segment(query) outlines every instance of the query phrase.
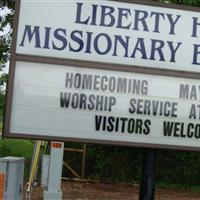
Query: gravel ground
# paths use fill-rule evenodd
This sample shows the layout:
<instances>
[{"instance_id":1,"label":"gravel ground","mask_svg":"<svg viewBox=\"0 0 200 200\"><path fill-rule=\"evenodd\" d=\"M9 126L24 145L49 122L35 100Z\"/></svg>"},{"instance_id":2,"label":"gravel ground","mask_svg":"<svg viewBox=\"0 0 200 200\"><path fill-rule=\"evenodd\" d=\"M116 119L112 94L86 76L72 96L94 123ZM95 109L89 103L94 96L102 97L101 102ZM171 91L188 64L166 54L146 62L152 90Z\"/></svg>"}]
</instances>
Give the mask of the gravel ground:
<instances>
[{"instance_id":1,"label":"gravel ground","mask_svg":"<svg viewBox=\"0 0 200 200\"><path fill-rule=\"evenodd\" d=\"M80 182L66 181L62 181L63 200L138 200L138 196L139 188L138 186L131 186L119 184L115 184L95 183ZM187 190L182 190L160 189L156 189L155 196L155 200L200 200L200 191L198 192L194 192ZM35 187L34 189L33 187L32 199L37 200L41 200L43 195L43 190L39 187Z\"/></svg>"}]
</instances>

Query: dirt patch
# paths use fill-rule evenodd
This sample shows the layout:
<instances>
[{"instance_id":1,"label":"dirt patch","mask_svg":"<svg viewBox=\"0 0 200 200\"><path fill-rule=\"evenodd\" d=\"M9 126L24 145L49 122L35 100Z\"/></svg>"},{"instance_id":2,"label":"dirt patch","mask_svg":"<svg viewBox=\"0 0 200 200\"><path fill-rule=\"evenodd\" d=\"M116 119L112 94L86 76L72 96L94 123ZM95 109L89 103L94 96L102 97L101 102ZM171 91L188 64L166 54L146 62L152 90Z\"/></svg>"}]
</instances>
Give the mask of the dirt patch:
<instances>
[{"instance_id":1,"label":"dirt patch","mask_svg":"<svg viewBox=\"0 0 200 200\"><path fill-rule=\"evenodd\" d=\"M63 181L62 184L63 200L138 200L139 191L139 187L135 185L134 186L130 186L121 184L115 184L95 183L79 182ZM172 190L160 189L156 189L155 196L155 200L200 200L200 192L194 192L182 190ZM43 199L43 192L42 188L38 187L34 187L36 188L33 188L32 199L39 200Z\"/></svg>"}]
</instances>

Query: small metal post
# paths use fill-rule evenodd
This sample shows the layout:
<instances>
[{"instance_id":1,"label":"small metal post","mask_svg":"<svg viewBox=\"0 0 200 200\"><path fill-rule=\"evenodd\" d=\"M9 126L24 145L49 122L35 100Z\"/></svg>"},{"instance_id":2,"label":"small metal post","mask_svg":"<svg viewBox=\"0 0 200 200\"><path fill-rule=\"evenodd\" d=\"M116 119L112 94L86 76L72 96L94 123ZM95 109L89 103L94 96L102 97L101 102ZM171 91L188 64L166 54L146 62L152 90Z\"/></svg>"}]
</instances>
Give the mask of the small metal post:
<instances>
[{"instance_id":1,"label":"small metal post","mask_svg":"<svg viewBox=\"0 0 200 200\"><path fill-rule=\"evenodd\" d=\"M149 150L145 150L143 157L143 162L142 177L141 181L140 188L139 200L154 200L155 182L156 163L156 150L152 149L147 149Z\"/></svg>"},{"instance_id":2,"label":"small metal post","mask_svg":"<svg viewBox=\"0 0 200 200\"><path fill-rule=\"evenodd\" d=\"M62 200L61 182L61 178L62 170L63 159L64 143L62 142L51 142L50 158L49 171L48 181L47 190L44 191L44 200Z\"/></svg>"}]
</instances>

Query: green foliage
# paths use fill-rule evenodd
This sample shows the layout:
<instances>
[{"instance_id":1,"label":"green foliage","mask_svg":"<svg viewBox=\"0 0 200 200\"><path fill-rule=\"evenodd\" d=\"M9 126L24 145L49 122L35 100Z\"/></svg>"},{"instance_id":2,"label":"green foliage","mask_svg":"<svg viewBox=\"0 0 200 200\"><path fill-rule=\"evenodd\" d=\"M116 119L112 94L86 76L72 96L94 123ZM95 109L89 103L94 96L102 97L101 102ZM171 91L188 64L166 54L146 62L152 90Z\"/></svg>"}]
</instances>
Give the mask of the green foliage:
<instances>
[{"instance_id":1,"label":"green foliage","mask_svg":"<svg viewBox=\"0 0 200 200\"><path fill-rule=\"evenodd\" d=\"M112 182L138 183L140 182L142 165L143 163L143 149L137 148L127 147L123 147L100 145L87 145L86 168L86 177L90 179L100 180ZM199 174L200 170L200 156L198 152L190 152L166 150L157 150L157 159L156 182L159 187L169 188L186 189L191 188L197 191L199 187L195 187L200 184ZM80 166L76 170L80 171L81 161L81 157L77 160L71 157L65 157L65 161L66 161L74 166ZM68 147L69 146L73 147L73 142L72 144L68 143ZM74 154L74 157L77 157L77 154ZM78 147L76 143L74 147Z\"/></svg>"},{"instance_id":2,"label":"green foliage","mask_svg":"<svg viewBox=\"0 0 200 200\"><path fill-rule=\"evenodd\" d=\"M157 168L158 170L158 182L163 183L167 185L180 185L183 187L193 187L200 184L199 176L200 168L200 156L198 152L189 152L169 151L159 151L158 164Z\"/></svg>"},{"instance_id":3,"label":"green foliage","mask_svg":"<svg viewBox=\"0 0 200 200\"><path fill-rule=\"evenodd\" d=\"M182 0L181 3L185 5L194 6L198 6L196 7L200 6L200 0Z\"/></svg>"},{"instance_id":4,"label":"green foliage","mask_svg":"<svg viewBox=\"0 0 200 200\"><path fill-rule=\"evenodd\" d=\"M2 124L2 117L4 108L5 98L5 91L2 91L1 86L5 85L5 84L7 81L8 75L4 73L2 73L3 68L5 67L5 62L6 64L9 59L10 55L11 39L12 33L12 29L14 18L14 1L8 0L4 0L0 1L0 11L2 14L5 9L9 9L11 11L5 15L1 15L0 18L0 32L2 32L5 34L1 34L0 37L0 121ZM3 32L3 30L8 26L10 27L10 31L9 31L6 33Z\"/></svg>"},{"instance_id":5,"label":"green foliage","mask_svg":"<svg viewBox=\"0 0 200 200\"><path fill-rule=\"evenodd\" d=\"M13 0L1 0L0 3L0 8L8 7L10 9L14 9L14 7L15 1Z\"/></svg>"},{"instance_id":6,"label":"green foliage","mask_svg":"<svg viewBox=\"0 0 200 200\"><path fill-rule=\"evenodd\" d=\"M191 6L198 6L196 7L200 6L200 0L161 0L161 2L168 2L176 4L181 4Z\"/></svg>"},{"instance_id":7,"label":"green foliage","mask_svg":"<svg viewBox=\"0 0 200 200\"><path fill-rule=\"evenodd\" d=\"M5 95L2 93L0 93L0 116L3 116L4 105L5 101ZM3 121L1 119L0 117L0 121Z\"/></svg>"},{"instance_id":8,"label":"green foliage","mask_svg":"<svg viewBox=\"0 0 200 200\"><path fill-rule=\"evenodd\" d=\"M23 157L25 158L25 170L24 175L26 179L28 178L30 169L32 154L34 146L34 144L29 140L10 139L6 139L4 140L0 139L0 157L10 156Z\"/></svg>"},{"instance_id":9,"label":"green foliage","mask_svg":"<svg viewBox=\"0 0 200 200\"><path fill-rule=\"evenodd\" d=\"M140 180L141 161L142 157L141 150L128 147L122 147L103 145L87 145L86 168L86 174L87 178L91 179L107 181L120 182L127 182L132 183ZM72 157L69 156L70 153L65 153L64 160L68 163L78 172L80 172L81 158L80 154L72 154L71 152ZM71 147L80 148L81 145L78 147L77 144L72 144L68 143L64 146ZM73 156L77 158L76 160Z\"/></svg>"},{"instance_id":10,"label":"green foliage","mask_svg":"<svg viewBox=\"0 0 200 200\"><path fill-rule=\"evenodd\" d=\"M5 94L1 92L0 93L0 133L2 131L3 121L3 114L4 110L5 98Z\"/></svg>"},{"instance_id":11,"label":"green foliage","mask_svg":"<svg viewBox=\"0 0 200 200\"><path fill-rule=\"evenodd\" d=\"M29 159L32 157L33 146L34 146L32 142L28 140L10 139L6 139L4 140L0 139L0 157L7 156L17 156L21 157L21 156L26 158Z\"/></svg>"},{"instance_id":12,"label":"green foliage","mask_svg":"<svg viewBox=\"0 0 200 200\"><path fill-rule=\"evenodd\" d=\"M4 30L7 26L10 26L10 30L8 33L0 35L0 70L2 70L2 68L4 65L8 60L10 55L9 51L11 46L11 40L12 30L14 19L14 1L4 1L4 0L0 2L0 9L2 13L6 8L10 10L10 12L4 16L5 15L1 15L0 18L0 32Z\"/></svg>"},{"instance_id":13,"label":"green foliage","mask_svg":"<svg viewBox=\"0 0 200 200\"><path fill-rule=\"evenodd\" d=\"M0 34L0 73L4 67L5 67L5 63L7 63L10 57L11 40L13 23L14 21L14 1L10 0L1 0L0 3L0 11L2 14L4 10L5 12L5 9L9 9L11 11L5 15L0 15L0 32L4 33L2 34ZM1 73L0 76L0 86L4 84L7 80L7 75ZM7 26L10 27L9 31L5 33L3 31Z\"/></svg>"}]
</instances>

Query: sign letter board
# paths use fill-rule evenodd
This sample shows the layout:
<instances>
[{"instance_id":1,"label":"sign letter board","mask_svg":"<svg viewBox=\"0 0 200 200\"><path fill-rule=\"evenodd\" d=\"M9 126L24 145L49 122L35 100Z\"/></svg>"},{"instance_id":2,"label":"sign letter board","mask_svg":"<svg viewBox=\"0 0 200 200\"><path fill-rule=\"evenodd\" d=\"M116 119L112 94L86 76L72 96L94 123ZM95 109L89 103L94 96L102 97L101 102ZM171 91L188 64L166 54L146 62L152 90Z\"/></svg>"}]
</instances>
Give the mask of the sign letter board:
<instances>
[{"instance_id":1,"label":"sign letter board","mask_svg":"<svg viewBox=\"0 0 200 200\"><path fill-rule=\"evenodd\" d=\"M139 2L131 3L126 3L110 1L64 1L56 2L52 0L35 1L21 0L16 5L15 29L12 50L11 64L9 78L4 133L4 137L63 140L98 143L181 149L199 149L200 131L200 85L198 80L200 73L200 46L198 42L200 31L200 21L197 9L184 7L184 10L170 5L150 3L143 5Z\"/></svg>"}]
</instances>

